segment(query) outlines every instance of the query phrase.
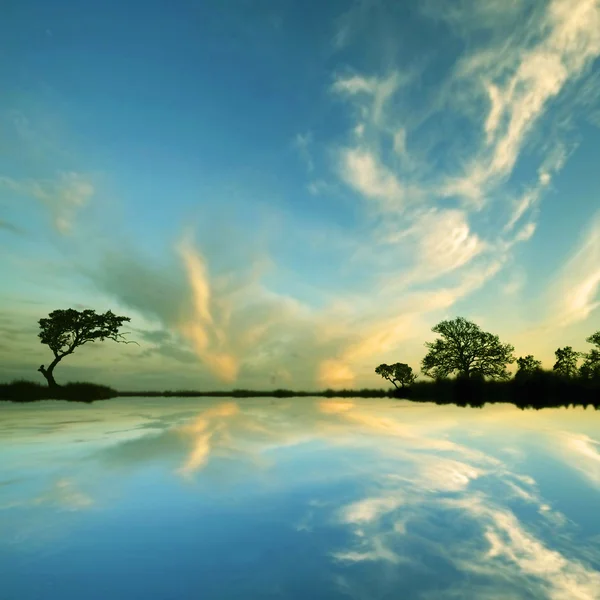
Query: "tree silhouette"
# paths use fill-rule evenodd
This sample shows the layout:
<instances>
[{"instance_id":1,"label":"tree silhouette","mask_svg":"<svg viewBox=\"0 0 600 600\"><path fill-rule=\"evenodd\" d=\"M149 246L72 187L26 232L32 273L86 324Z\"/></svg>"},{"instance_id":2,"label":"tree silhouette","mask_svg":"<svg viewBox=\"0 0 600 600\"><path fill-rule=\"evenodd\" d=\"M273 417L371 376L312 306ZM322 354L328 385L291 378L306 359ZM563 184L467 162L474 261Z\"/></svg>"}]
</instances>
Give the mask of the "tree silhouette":
<instances>
[{"instance_id":1,"label":"tree silhouette","mask_svg":"<svg viewBox=\"0 0 600 600\"><path fill-rule=\"evenodd\" d=\"M441 338L425 344L429 351L422 361L422 370L425 375L437 379L442 379L454 373L460 376L468 378L475 376L496 379L505 379L509 377L506 367L515 360L512 354L514 347L509 344L502 344L497 336L484 331L476 324L460 317L454 319L442 321L432 328L432 332L440 334Z\"/></svg>"},{"instance_id":2,"label":"tree silhouette","mask_svg":"<svg viewBox=\"0 0 600 600\"><path fill-rule=\"evenodd\" d=\"M410 366L404 363L396 363L392 365L382 364L375 368L376 373L392 383L399 390L397 383L400 383L401 387L409 386L415 381L416 377Z\"/></svg>"},{"instance_id":3,"label":"tree silhouette","mask_svg":"<svg viewBox=\"0 0 600 600\"><path fill-rule=\"evenodd\" d=\"M589 379L589 378L600 379L600 331L599 331L586 338L586 342L596 345L597 346L587 353L582 354L584 361L579 370L580 375L584 378Z\"/></svg>"},{"instance_id":4,"label":"tree silhouette","mask_svg":"<svg viewBox=\"0 0 600 600\"><path fill-rule=\"evenodd\" d=\"M574 351L571 345L563 348L559 348L555 351L556 361L553 367L553 370L560 375L564 377L570 378L575 376L577 372L577 364L578 358L582 355L578 352Z\"/></svg>"},{"instance_id":5,"label":"tree silhouette","mask_svg":"<svg viewBox=\"0 0 600 600\"><path fill-rule=\"evenodd\" d=\"M38 370L45 376L50 388L58 385L54 379L53 372L58 362L68 355L73 353L76 348L90 342L107 339L123 343L137 343L122 339L124 334L119 332L119 328L126 322L130 321L130 317L117 316L110 310L103 314L97 314L94 310L88 309L81 311L73 309L57 310L50 313L48 317L38 320L41 330L38 336L43 344L48 345L54 354L54 359L46 369L42 364Z\"/></svg>"},{"instance_id":6,"label":"tree silhouette","mask_svg":"<svg viewBox=\"0 0 600 600\"><path fill-rule=\"evenodd\" d=\"M517 362L518 369L517 373L524 375L529 375L533 374L538 371L540 371L542 367L542 363L531 355L526 355L528 356L518 358L516 362Z\"/></svg>"}]
</instances>

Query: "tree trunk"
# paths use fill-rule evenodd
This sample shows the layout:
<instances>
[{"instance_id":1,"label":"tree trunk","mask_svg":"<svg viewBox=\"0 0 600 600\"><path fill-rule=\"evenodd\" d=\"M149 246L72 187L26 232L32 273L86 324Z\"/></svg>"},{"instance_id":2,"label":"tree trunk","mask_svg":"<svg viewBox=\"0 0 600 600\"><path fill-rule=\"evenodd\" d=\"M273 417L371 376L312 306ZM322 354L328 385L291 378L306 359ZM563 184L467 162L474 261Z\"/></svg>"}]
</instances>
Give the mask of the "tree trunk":
<instances>
[{"instance_id":1,"label":"tree trunk","mask_svg":"<svg viewBox=\"0 0 600 600\"><path fill-rule=\"evenodd\" d=\"M50 388L54 388L59 387L53 376L53 371L55 367L58 363L61 360L62 356L58 356L52 361L47 370L42 364L38 370L45 377Z\"/></svg>"}]
</instances>

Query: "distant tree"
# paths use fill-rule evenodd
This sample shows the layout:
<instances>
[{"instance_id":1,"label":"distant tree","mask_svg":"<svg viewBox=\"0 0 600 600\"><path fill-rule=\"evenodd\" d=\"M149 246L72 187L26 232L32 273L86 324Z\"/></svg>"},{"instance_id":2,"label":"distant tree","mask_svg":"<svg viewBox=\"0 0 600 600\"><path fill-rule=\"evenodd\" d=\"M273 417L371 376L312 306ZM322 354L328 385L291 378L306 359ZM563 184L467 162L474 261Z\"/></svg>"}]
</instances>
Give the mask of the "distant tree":
<instances>
[{"instance_id":1,"label":"distant tree","mask_svg":"<svg viewBox=\"0 0 600 600\"><path fill-rule=\"evenodd\" d=\"M48 317L38 320L41 330L38 336L43 344L48 345L54 354L54 359L46 369L42 364L38 370L46 379L50 387L57 387L53 372L55 367L64 357L73 353L76 348L90 342L107 339L124 343L137 343L122 339L124 334L119 332L119 328L126 322L130 321L130 317L117 316L110 310L103 314L98 314L93 310L89 309L81 311L73 309L57 310L50 313Z\"/></svg>"},{"instance_id":2,"label":"distant tree","mask_svg":"<svg viewBox=\"0 0 600 600\"><path fill-rule=\"evenodd\" d=\"M524 375L530 375L540 370L542 366L542 362L534 358L533 355L527 355L527 356L518 358L516 362L517 362L518 369L517 373Z\"/></svg>"},{"instance_id":3,"label":"distant tree","mask_svg":"<svg viewBox=\"0 0 600 600\"><path fill-rule=\"evenodd\" d=\"M422 370L425 375L437 379L442 379L454 373L462 377L471 378L475 376L496 379L508 379L507 365L515 361L513 354L514 348L511 344L502 344L497 336L482 330L478 325L463 318L459 317L452 320L444 320L433 327L432 331L441 335L439 339L425 344L429 351L422 361Z\"/></svg>"},{"instance_id":4,"label":"distant tree","mask_svg":"<svg viewBox=\"0 0 600 600\"><path fill-rule=\"evenodd\" d=\"M404 363L396 363L391 365L383 364L379 365L375 370L376 373L392 383L397 389L400 389L396 383L400 383L401 387L409 386L415 381L416 377L411 367Z\"/></svg>"},{"instance_id":5,"label":"distant tree","mask_svg":"<svg viewBox=\"0 0 600 600\"><path fill-rule=\"evenodd\" d=\"M579 370L581 376L587 379L589 378L600 379L600 331L599 331L586 338L586 342L596 345L597 346L587 353L582 354L584 361Z\"/></svg>"},{"instance_id":6,"label":"distant tree","mask_svg":"<svg viewBox=\"0 0 600 600\"><path fill-rule=\"evenodd\" d=\"M577 373L577 362L581 354L573 350L572 346L568 346L563 348L559 348L555 351L556 361L553 367L554 371L561 376L569 378L574 377Z\"/></svg>"}]
</instances>

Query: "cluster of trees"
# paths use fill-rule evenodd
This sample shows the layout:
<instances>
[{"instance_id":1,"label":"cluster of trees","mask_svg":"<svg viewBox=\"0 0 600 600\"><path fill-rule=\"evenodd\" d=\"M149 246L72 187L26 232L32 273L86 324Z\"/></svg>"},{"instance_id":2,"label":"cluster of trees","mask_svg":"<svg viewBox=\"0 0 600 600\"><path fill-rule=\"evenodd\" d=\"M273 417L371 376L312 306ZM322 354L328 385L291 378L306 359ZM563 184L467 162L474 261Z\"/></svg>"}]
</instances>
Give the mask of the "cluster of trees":
<instances>
[{"instance_id":1,"label":"cluster of trees","mask_svg":"<svg viewBox=\"0 0 600 600\"><path fill-rule=\"evenodd\" d=\"M437 381L446 379L452 375L464 380L508 380L510 376L507 367L516 361L518 369L514 378L520 380L531 379L542 372L542 362L529 355L515 359L513 345L501 343L498 336L484 331L476 324L461 317L442 321L433 327L432 331L440 336L434 341L425 343L428 351L422 362L421 369L423 374ZM565 379L578 379L588 381L600 381L600 330L585 340L596 347L587 352L576 352L569 346L555 350L556 360L553 369L555 374ZM375 369L376 373L392 383L398 390L408 387L416 381L416 375L407 363L396 363L391 365L381 364ZM584 361L579 365L580 358Z\"/></svg>"}]
</instances>

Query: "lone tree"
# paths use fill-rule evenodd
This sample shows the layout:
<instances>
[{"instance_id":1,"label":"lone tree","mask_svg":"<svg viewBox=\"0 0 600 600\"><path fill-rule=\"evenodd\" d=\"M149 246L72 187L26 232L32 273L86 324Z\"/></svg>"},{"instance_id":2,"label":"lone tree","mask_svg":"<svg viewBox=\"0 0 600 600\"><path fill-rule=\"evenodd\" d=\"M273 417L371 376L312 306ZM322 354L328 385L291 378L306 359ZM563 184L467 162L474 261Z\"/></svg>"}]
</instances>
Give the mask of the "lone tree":
<instances>
[{"instance_id":1,"label":"lone tree","mask_svg":"<svg viewBox=\"0 0 600 600\"><path fill-rule=\"evenodd\" d=\"M526 375L530 375L540 371L542 367L542 363L531 355L526 355L528 356L518 358L516 362L517 362L518 369L517 374Z\"/></svg>"},{"instance_id":2,"label":"lone tree","mask_svg":"<svg viewBox=\"0 0 600 600\"><path fill-rule=\"evenodd\" d=\"M597 346L587 353L582 354L584 361L579 370L580 375L585 378L596 378L600 379L600 330L586 339L586 342L596 345Z\"/></svg>"},{"instance_id":3,"label":"lone tree","mask_svg":"<svg viewBox=\"0 0 600 600\"><path fill-rule=\"evenodd\" d=\"M412 368L408 365L404 363L396 363L392 365L382 364L375 368L376 373L392 383L397 389L400 389L396 383L400 383L402 389L411 385L416 380L416 375L412 373Z\"/></svg>"},{"instance_id":4,"label":"lone tree","mask_svg":"<svg viewBox=\"0 0 600 600\"><path fill-rule=\"evenodd\" d=\"M454 373L461 377L469 378L476 377L488 377L494 379L505 379L509 377L506 367L515 361L513 354L514 348L511 344L502 344L497 336L484 331L476 324L460 317L450 320L444 320L433 327L432 331L441 335L441 337L425 344L429 351L422 361L422 370L425 375L437 379L445 378Z\"/></svg>"},{"instance_id":5,"label":"lone tree","mask_svg":"<svg viewBox=\"0 0 600 600\"><path fill-rule=\"evenodd\" d=\"M581 354L573 350L572 346L568 346L563 348L559 348L555 351L556 361L552 369L558 374L564 377L569 378L574 377L577 373L577 362Z\"/></svg>"},{"instance_id":6,"label":"lone tree","mask_svg":"<svg viewBox=\"0 0 600 600\"><path fill-rule=\"evenodd\" d=\"M54 354L54 359L46 369L42 364L38 370L46 379L50 387L57 387L53 372L55 367L64 357L73 353L76 348L90 342L107 339L124 343L137 343L122 339L124 334L119 332L119 328L126 322L130 321L130 317L118 316L110 310L103 314L98 314L93 310L89 309L81 311L73 309L52 311L47 318L40 319L39 323L41 330L38 335L42 344L48 345Z\"/></svg>"}]
</instances>

